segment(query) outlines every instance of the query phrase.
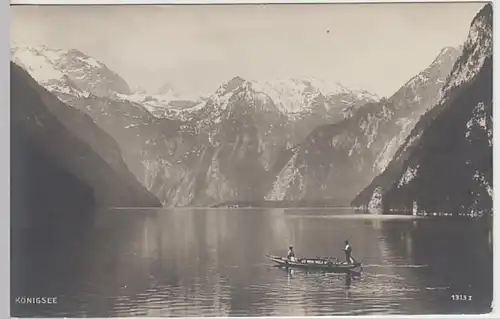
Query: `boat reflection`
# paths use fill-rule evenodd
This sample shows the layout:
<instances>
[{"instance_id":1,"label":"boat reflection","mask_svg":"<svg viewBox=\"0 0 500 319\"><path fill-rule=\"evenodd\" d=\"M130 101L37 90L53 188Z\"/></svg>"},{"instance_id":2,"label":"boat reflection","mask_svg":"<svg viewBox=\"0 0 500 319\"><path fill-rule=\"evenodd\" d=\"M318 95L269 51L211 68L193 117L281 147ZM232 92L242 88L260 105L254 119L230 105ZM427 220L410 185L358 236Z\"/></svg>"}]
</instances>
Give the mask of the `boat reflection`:
<instances>
[{"instance_id":1,"label":"boat reflection","mask_svg":"<svg viewBox=\"0 0 500 319\"><path fill-rule=\"evenodd\" d=\"M283 267L279 265L273 265L273 268L276 268L284 272L289 280L298 279L303 279L309 277L313 278L324 277L328 279L332 279L336 280L343 279L344 284L346 289L350 288L353 280L361 280L361 271L351 271L344 273L335 273L317 270L315 271L300 269L296 269Z\"/></svg>"}]
</instances>

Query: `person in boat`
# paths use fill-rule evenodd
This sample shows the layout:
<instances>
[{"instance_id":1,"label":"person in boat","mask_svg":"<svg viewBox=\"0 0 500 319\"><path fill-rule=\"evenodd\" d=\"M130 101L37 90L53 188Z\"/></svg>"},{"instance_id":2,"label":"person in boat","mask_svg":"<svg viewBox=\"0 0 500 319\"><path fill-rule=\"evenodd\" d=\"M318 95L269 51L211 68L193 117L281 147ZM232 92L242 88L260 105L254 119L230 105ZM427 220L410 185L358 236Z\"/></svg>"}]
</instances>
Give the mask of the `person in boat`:
<instances>
[{"instance_id":1,"label":"person in boat","mask_svg":"<svg viewBox=\"0 0 500 319\"><path fill-rule=\"evenodd\" d=\"M349 240L345 240L345 246L343 250L344 250L346 261L349 265L349 263L354 263L354 259L352 257L352 249L348 241Z\"/></svg>"},{"instance_id":2,"label":"person in boat","mask_svg":"<svg viewBox=\"0 0 500 319\"><path fill-rule=\"evenodd\" d=\"M293 249L293 246L289 246L289 248L287 256L288 260L292 261L296 261L295 253Z\"/></svg>"}]
</instances>

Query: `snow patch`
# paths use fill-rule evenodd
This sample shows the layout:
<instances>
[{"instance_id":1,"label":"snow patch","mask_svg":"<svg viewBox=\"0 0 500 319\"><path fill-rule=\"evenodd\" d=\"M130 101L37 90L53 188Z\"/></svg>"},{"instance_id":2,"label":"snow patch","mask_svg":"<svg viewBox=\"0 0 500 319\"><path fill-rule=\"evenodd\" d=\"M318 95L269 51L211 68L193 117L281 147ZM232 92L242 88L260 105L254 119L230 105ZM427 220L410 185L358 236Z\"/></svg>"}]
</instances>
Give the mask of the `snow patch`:
<instances>
[{"instance_id":1,"label":"snow patch","mask_svg":"<svg viewBox=\"0 0 500 319\"><path fill-rule=\"evenodd\" d=\"M44 56L53 64L55 64L57 63L62 59L64 55L64 51L62 50L52 50L46 49L42 52L44 52Z\"/></svg>"},{"instance_id":2,"label":"snow patch","mask_svg":"<svg viewBox=\"0 0 500 319\"><path fill-rule=\"evenodd\" d=\"M77 57L76 59L84 63L89 65L94 68L98 68L102 67L101 63L94 59L95 58L87 57Z\"/></svg>"},{"instance_id":3,"label":"snow patch","mask_svg":"<svg viewBox=\"0 0 500 319\"><path fill-rule=\"evenodd\" d=\"M206 104L200 101L193 101L194 106L182 108L169 104L176 101L191 101L191 100L178 99L178 95L152 95L141 92L137 92L129 95L117 93L116 96L119 99L142 105L145 108L156 118L170 118L184 120L189 120L193 115L195 113L201 110Z\"/></svg>"},{"instance_id":4,"label":"snow patch","mask_svg":"<svg viewBox=\"0 0 500 319\"><path fill-rule=\"evenodd\" d=\"M357 136L353 144L353 145L349 151L348 154L349 158L350 157L354 154L355 151L359 151L361 149L361 145L358 141L358 137Z\"/></svg>"},{"instance_id":5,"label":"snow patch","mask_svg":"<svg viewBox=\"0 0 500 319\"><path fill-rule=\"evenodd\" d=\"M417 174L419 167L419 165L415 165L417 166L409 167L407 168L403 175L402 175L398 184L398 188L399 188L407 184L413 180Z\"/></svg>"},{"instance_id":6,"label":"snow patch","mask_svg":"<svg viewBox=\"0 0 500 319\"><path fill-rule=\"evenodd\" d=\"M301 111L305 103L305 97L307 86L300 81L292 80L270 80L266 81L251 82L251 88L257 92L263 93L269 97L279 109L282 113L296 113Z\"/></svg>"},{"instance_id":7,"label":"snow patch","mask_svg":"<svg viewBox=\"0 0 500 319\"><path fill-rule=\"evenodd\" d=\"M39 51L33 48L29 48L25 49L20 49L14 52L13 57L12 56L14 62L24 68L35 80L41 84L47 84L49 81L56 80L62 81L64 78L64 74L53 66L50 59L49 59Z\"/></svg>"},{"instance_id":8,"label":"snow patch","mask_svg":"<svg viewBox=\"0 0 500 319\"><path fill-rule=\"evenodd\" d=\"M232 92L228 92L223 95L214 95L212 99L213 104L220 110L226 110L228 107L230 98L234 95L233 94Z\"/></svg>"},{"instance_id":9,"label":"snow patch","mask_svg":"<svg viewBox=\"0 0 500 319\"><path fill-rule=\"evenodd\" d=\"M138 124L131 124L124 127L126 128L124 129L136 127L140 125Z\"/></svg>"}]
</instances>

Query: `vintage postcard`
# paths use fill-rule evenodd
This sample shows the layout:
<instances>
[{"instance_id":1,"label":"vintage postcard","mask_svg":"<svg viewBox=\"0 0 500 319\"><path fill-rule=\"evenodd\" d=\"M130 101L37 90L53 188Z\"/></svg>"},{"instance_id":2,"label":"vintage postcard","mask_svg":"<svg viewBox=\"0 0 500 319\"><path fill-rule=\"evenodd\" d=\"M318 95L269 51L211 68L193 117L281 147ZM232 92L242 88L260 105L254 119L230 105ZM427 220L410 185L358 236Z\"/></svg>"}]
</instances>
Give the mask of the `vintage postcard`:
<instances>
[{"instance_id":1,"label":"vintage postcard","mask_svg":"<svg viewBox=\"0 0 500 319\"><path fill-rule=\"evenodd\" d=\"M493 4L486 2L432 3L249 4L245 5L88 5L84 6L12 5L10 81L11 171L11 315L15 317L231 317L488 314L493 308L493 146L492 108Z\"/></svg>"}]
</instances>

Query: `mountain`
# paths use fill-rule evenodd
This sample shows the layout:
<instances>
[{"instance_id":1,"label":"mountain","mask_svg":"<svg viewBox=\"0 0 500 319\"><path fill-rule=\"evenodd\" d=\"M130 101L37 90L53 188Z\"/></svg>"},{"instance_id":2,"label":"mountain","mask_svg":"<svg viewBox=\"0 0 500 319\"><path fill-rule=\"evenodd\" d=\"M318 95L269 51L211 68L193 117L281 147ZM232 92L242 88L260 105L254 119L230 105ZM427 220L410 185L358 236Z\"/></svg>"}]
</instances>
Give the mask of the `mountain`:
<instances>
[{"instance_id":1,"label":"mountain","mask_svg":"<svg viewBox=\"0 0 500 319\"><path fill-rule=\"evenodd\" d=\"M369 101L373 101L378 97L365 91L351 91L336 84L329 86L313 86L311 80L250 81L236 76L224 84L202 104L184 112L190 116L185 116L177 134L163 135L147 142L151 145L168 145L175 155L148 163L148 188L172 205L189 205L204 206L226 201L243 200L262 200L272 179L276 174L275 167L279 162L279 156L296 141L307 136L314 126L330 121L339 121L348 116L345 111L355 109ZM175 185L167 188L163 185Z\"/></svg>"},{"instance_id":2,"label":"mountain","mask_svg":"<svg viewBox=\"0 0 500 319\"><path fill-rule=\"evenodd\" d=\"M183 120L188 119L193 111L202 106L205 99L203 96L182 94L169 83L165 83L153 94L149 93L144 90L140 91L136 91L132 94L126 95L122 94L118 96L125 100L141 104L145 108L154 116L158 118L178 119Z\"/></svg>"},{"instance_id":3,"label":"mountain","mask_svg":"<svg viewBox=\"0 0 500 319\"><path fill-rule=\"evenodd\" d=\"M292 145L306 137L312 130L316 126L327 123L335 123L351 116L353 112L366 103L378 101L379 97L363 90L350 90L337 83L329 83L313 79L308 80L288 79L261 81L250 81L239 77L235 77L221 86L192 117L199 123L199 131L209 132L209 139L213 145L215 136L223 126L230 125L229 118L250 118L257 127L259 141L273 139L279 142Z\"/></svg>"},{"instance_id":4,"label":"mountain","mask_svg":"<svg viewBox=\"0 0 500 319\"><path fill-rule=\"evenodd\" d=\"M479 213L492 211L492 67L492 7L489 3L476 16L471 24L468 37L464 45L463 52L456 62L441 92L441 99L437 105L422 117L383 173L375 178L353 201L353 205L362 206L376 212L386 212L391 209L400 209L409 212L428 212Z\"/></svg>"},{"instance_id":5,"label":"mountain","mask_svg":"<svg viewBox=\"0 0 500 319\"><path fill-rule=\"evenodd\" d=\"M204 99L198 97L191 99L181 97L177 95L170 94L154 95L146 93L135 93L130 95L118 95L117 101L118 100L138 105L146 110L156 118L164 118L178 120L189 120L192 116L193 112L195 112L204 105Z\"/></svg>"},{"instance_id":6,"label":"mountain","mask_svg":"<svg viewBox=\"0 0 500 319\"><path fill-rule=\"evenodd\" d=\"M201 102L203 98L197 97L192 99L184 98L173 90L171 86L165 85L160 89L158 94L149 94L143 89L139 87L131 89L125 80L111 70L103 63L75 49L69 50L56 49L45 46L14 46L11 50L12 60L30 73L38 83L57 96L64 102L74 106L77 100L88 99L95 100L99 98L109 100L140 104L140 108L144 108L159 117L174 117L179 113L177 109L191 107ZM167 109L174 108L172 112Z\"/></svg>"},{"instance_id":7,"label":"mountain","mask_svg":"<svg viewBox=\"0 0 500 319\"><path fill-rule=\"evenodd\" d=\"M340 122L318 127L303 140L283 153L280 160L283 164L271 189L266 196L266 200L293 201L330 199L338 205L347 205L375 176L384 170L390 160L420 117L437 102L440 90L443 86L447 76L460 53L460 49L452 48L444 48L427 68L411 79L389 98L376 102L368 103L357 109L351 116Z\"/></svg>"},{"instance_id":8,"label":"mountain","mask_svg":"<svg viewBox=\"0 0 500 319\"><path fill-rule=\"evenodd\" d=\"M13 157L12 165L14 189L18 191L13 196L24 201L24 205L29 205L37 211L44 209L49 212L70 214L72 210L79 210L81 206L160 206L160 202L140 184L121 159L120 151L115 141L107 134L97 127L90 117L66 105L42 87L25 71L11 62L11 124Z\"/></svg>"},{"instance_id":9,"label":"mountain","mask_svg":"<svg viewBox=\"0 0 500 319\"><path fill-rule=\"evenodd\" d=\"M253 81L247 80L237 76L224 84L219 88L215 94L222 101L226 98L230 98L235 92L245 91L247 96L253 100L260 102L262 107L268 110L279 112L291 118L297 118L298 115L306 115L324 108L327 111L332 111L332 115L344 114L350 107L355 105L359 106L368 102L378 101L380 98L374 94L362 89L354 90L346 88L341 83L312 78L310 79L294 79L296 78Z\"/></svg>"},{"instance_id":10,"label":"mountain","mask_svg":"<svg viewBox=\"0 0 500 319\"><path fill-rule=\"evenodd\" d=\"M68 50L52 49L45 46L34 47L24 46L17 46L12 49L12 60L25 69L42 86L67 104L89 115L97 125L117 141L122 155L128 167L142 183L146 175L142 160L143 146L152 133L149 124L156 128L156 117L150 113L145 105L134 99L134 97L145 96L142 89L136 88L134 94L126 82L103 63L76 50ZM84 127L76 131L82 139L90 144L95 143L95 139ZM66 117L69 121L70 114ZM63 112L59 108L57 112Z\"/></svg>"},{"instance_id":11,"label":"mountain","mask_svg":"<svg viewBox=\"0 0 500 319\"><path fill-rule=\"evenodd\" d=\"M100 97L113 97L117 94L132 94L131 90L125 80L109 69L104 64L89 56L75 49L69 50L54 49L43 46L32 47L26 46L18 46L11 49L12 60L26 70L43 86L52 92L56 92L67 99L86 96L90 94Z\"/></svg>"},{"instance_id":12,"label":"mountain","mask_svg":"<svg viewBox=\"0 0 500 319\"><path fill-rule=\"evenodd\" d=\"M195 101L181 100L172 100L173 89L167 85L160 95L149 95L142 90L109 90L107 95L97 94L81 82L76 86L69 77L75 73L72 68L81 66L67 63L62 66L47 57L54 51L65 57L67 51L53 50L43 47L35 49L31 48L13 49L13 60L23 62L25 68L36 75L43 73L44 77L39 76L38 81L61 100L90 116L96 124L117 141L126 164L143 185L169 206L186 205L209 205L223 201L240 200L262 200L280 162L281 154L308 135L315 126L338 122L350 117L365 103L378 101L380 97L363 90L350 90L337 83L312 79L293 79L261 81L250 81L237 77L225 83L212 95ZM89 143L91 137L83 130L79 130L80 137ZM38 69L51 70L38 73ZM95 62L107 69L104 64Z\"/></svg>"}]
</instances>

